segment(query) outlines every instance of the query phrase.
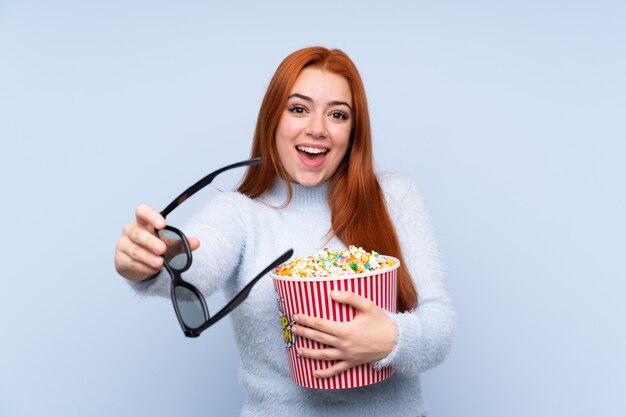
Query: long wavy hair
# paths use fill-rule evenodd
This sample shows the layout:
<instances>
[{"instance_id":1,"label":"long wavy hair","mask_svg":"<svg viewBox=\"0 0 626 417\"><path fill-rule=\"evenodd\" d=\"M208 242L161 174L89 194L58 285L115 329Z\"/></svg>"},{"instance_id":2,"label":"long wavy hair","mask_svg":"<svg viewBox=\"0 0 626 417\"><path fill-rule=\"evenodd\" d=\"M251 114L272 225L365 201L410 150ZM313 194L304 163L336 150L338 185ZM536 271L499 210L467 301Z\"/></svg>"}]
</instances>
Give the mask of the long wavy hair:
<instances>
[{"instance_id":1,"label":"long wavy hair","mask_svg":"<svg viewBox=\"0 0 626 417\"><path fill-rule=\"evenodd\" d=\"M382 190L375 176L370 122L367 102L363 83L355 65L345 53L336 49L331 50L321 47L308 47L297 51L286 57L277 69L269 85L260 108L250 156L263 158L264 163L249 167L237 191L252 198L258 197L267 191L277 176L289 183L289 177L280 160L277 149L275 135L290 93L301 71L308 67L319 68L343 76L349 83L352 95L354 114L349 146L345 156L330 180L328 196L332 228L327 237L335 235L346 245L354 245L398 258L401 264L398 273L398 311L410 311L416 307L418 299L417 291L404 261L400 244L387 208ZM291 200L292 190L289 184L286 204Z\"/></svg>"}]
</instances>

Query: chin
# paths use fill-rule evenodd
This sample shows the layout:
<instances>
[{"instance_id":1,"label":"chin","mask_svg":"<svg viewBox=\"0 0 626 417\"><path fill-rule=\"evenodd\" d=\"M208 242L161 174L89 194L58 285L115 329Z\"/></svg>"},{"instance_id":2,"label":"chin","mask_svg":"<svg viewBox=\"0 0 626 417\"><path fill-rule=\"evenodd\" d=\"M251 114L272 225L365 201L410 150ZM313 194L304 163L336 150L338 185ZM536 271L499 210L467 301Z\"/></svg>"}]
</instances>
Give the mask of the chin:
<instances>
[{"instance_id":1,"label":"chin","mask_svg":"<svg viewBox=\"0 0 626 417\"><path fill-rule=\"evenodd\" d=\"M323 177L295 177L295 182L303 186L307 186L309 187L316 186L321 184L325 181Z\"/></svg>"}]
</instances>

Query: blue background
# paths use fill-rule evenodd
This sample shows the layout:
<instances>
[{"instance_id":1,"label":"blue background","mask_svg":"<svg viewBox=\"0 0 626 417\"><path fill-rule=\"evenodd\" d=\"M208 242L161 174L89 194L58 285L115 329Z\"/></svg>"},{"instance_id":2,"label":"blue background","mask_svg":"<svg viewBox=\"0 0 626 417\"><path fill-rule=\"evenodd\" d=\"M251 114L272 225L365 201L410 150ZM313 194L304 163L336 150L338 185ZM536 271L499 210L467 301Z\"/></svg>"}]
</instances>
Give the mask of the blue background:
<instances>
[{"instance_id":1,"label":"blue background","mask_svg":"<svg viewBox=\"0 0 626 417\"><path fill-rule=\"evenodd\" d=\"M434 220L447 267L449 287L460 318L456 341L448 361L423 375L424 391L433 416L626 416L624 395L626 363L624 247L626 200L624 190L626 144L626 3L619 1L572 1L314 2L310 3L165 1L36 2L0 1L0 100L2 260L0 295L0 416L236 416L244 398L238 382L238 357L228 319L193 341L183 337L168 299L139 299L113 269L113 252L123 226L133 219L135 205L144 202L160 209L191 183L214 168L247 158L258 108L270 78L282 58L297 48L317 44L344 49L362 72L370 104L378 169L405 171L420 185ZM178 226L216 190L206 189L168 219ZM242 172L220 178L216 187L231 188ZM214 310L224 301L217 294L209 300Z\"/></svg>"}]
</instances>

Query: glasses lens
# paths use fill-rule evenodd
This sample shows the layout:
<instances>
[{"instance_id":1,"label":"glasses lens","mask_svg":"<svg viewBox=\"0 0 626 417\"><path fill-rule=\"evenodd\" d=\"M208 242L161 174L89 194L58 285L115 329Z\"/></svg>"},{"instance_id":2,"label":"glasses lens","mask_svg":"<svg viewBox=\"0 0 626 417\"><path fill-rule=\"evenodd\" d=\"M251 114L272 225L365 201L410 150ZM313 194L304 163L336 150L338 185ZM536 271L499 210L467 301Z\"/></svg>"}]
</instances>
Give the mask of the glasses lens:
<instances>
[{"instance_id":1,"label":"glasses lens","mask_svg":"<svg viewBox=\"0 0 626 417\"><path fill-rule=\"evenodd\" d=\"M205 316L202 302L198 297L198 295L187 288L181 286L177 286L174 288L175 294L175 299L181 318L186 325L191 328L196 328L203 324L208 318Z\"/></svg>"},{"instance_id":2,"label":"glasses lens","mask_svg":"<svg viewBox=\"0 0 626 417\"><path fill-rule=\"evenodd\" d=\"M164 229L159 231L159 238L167 245L167 249L163 257L170 267L176 270L182 270L187 265L188 257L181 235L170 230Z\"/></svg>"}]
</instances>

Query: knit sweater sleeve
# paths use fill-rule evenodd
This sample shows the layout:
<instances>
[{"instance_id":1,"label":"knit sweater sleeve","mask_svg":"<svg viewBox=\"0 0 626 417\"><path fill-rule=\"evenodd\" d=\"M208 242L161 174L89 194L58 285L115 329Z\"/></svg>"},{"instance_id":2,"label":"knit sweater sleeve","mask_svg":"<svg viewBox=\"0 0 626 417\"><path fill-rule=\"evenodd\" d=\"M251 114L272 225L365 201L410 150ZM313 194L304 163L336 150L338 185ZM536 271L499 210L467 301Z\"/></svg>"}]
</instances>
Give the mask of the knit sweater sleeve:
<instances>
[{"instance_id":1,"label":"knit sweater sleeve","mask_svg":"<svg viewBox=\"0 0 626 417\"><path fill-rule=\"evenodd\" d=\"M237 193L232 192L219 194L194 214L181 230L188 236L198 238L200 242L200 247L192 252L193 262L191 268L182 274L183 279L193 284L206 296L220 288L231 277L236 273L241 261L241 255L244 249L245 241L245 229L240 210L242 206L240 199L245 197ZM129 281L132 288L140 295L155 295L169 297L170 293L171 279L164 267L155 278L143 282L135 283Z\"/></svg>"},{"instance_id":2,"label":"knit sweater sleeve","mask_svg":"<svg viewBox=\"0 0 626 417\"><path fill-rule=\"evenodd\" d=\"M389 210L402 248L404 259L418 291L418 305L413 311L398 313L389 313L390 318L395 322L398 328L398 336L395 348L388 356L375 363L375 368L392 365L397 372L409 375L415 375L435 366L443 361L450 350L456 325L456 317L445 285L443 268L432 224L420 193L411 180L406 176L399 174L387 174L380 177L380 181L386 196Z\"/></svg>"}]
</instances>

